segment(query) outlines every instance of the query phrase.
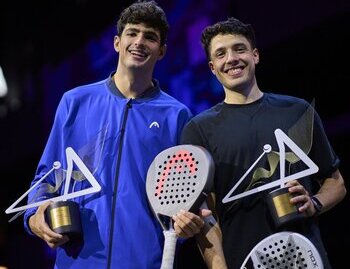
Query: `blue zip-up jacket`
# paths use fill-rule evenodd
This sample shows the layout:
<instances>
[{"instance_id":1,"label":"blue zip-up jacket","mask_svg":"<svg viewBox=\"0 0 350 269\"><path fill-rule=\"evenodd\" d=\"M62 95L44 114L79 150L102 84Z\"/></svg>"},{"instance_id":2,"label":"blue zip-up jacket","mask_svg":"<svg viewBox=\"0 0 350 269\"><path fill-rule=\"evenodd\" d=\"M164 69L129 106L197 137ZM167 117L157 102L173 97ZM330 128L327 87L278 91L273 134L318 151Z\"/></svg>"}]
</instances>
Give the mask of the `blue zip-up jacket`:
<instances>
[{"instance_id":1,"label":"blue zip-up jacket","mask_svg":"<svg viewBox=\"0 0 350 269\"><path fill-rule=\"evenodd\" d=\"M178 144L182 128L192 115L187 107L161 90L157 81L153 80L155 87L146 91L142 97L127 100L116 87L112 77L93 84L78 87L64 94L59 104L52 129L46 146L36 172L32 185L51 169L54 161L60 161L66 170L65 148L71 147L76 151L102 187L100 192L72 199L79 203L84 235L84 244L80 250L72 253L64 247L57 250L55 269L98 269L102 268L125 269L159 269L160 265L164 240L161 227L153 215L148 203L145 188L145 184L148 167L157 154L164 149ZM73 192L90 186L86 180L78 181L74 182ZM37 209L30 209L25 213L24 222L26 230L32 234L28 225L28 219ZM53 187L58 176L51 173L47 180ZM27 199L32 199L33 193Z\"/></svg>"}]
</instances>

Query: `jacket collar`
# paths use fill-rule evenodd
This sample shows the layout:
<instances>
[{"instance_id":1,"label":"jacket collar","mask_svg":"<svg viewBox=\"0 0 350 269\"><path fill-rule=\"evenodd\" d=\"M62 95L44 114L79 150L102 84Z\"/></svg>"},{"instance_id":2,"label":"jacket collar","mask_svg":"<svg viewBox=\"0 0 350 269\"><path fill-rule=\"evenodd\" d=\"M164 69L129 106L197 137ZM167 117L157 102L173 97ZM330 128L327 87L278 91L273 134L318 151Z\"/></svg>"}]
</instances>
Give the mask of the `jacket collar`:
<instances>
[{"instance_id":1,"label":"jacket collar","mask_svg":"<svg viewBox=\"0 0 350 269\"><path fill-rule=\"evenodd\" d=\"M152 79L152 80L154 87L151 87L146 90L143 94L133 99L140 101L146 101L153 98L159 94L160 90L159 83L156 79ZM121 98L126 99L126 98L122 93L117 87L113 79L113 76L115 72L112 72L110 76L107 79L107 86L110 92L115 95Z\"/></svg>"}]
</instances>

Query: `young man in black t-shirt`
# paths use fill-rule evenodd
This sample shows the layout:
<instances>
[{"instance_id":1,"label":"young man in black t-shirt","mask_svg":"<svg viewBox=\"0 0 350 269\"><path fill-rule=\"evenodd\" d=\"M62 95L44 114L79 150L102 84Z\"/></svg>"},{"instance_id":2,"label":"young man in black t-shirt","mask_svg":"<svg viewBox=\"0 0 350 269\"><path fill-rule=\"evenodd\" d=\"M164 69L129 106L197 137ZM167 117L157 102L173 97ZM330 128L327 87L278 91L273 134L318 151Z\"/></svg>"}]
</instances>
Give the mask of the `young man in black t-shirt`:
<instances>
[{"instance_id":1,"label":"young man in black t-shirt","mask_svg":"<svg viewBox=\"0 0 350 269\"><path fill-rule=\"evenodd\" d=\"M264 92L259 89L255 74L255 68L259 61L259 53L255 45L255 39L252 27L234 18L207 27L203 32L201 41L206 53L211 71L221 83L225 93L224 101L194 117L185 127L182 137L182 143L204 146L212 154L215 164L215 195L213 212L216 212L217 222L210 225L197 238L200 249L209 268L240 268L245 258L258 242L281 230L274 224L265 198L272 189L265 190L232 202L224 203L222 201L231 189L259 157L267 144L271 146L271 152L259 160L237 189L238 193L281 179L276 161L272 161L273 156L279 156L280 152L274 131L279 128L292 139L319 168L318 172L301 179L289 181L287 185L294 196L291 200L291 204L300 204L299 212L305 216L304 220L287 228L305 236L316 246L322 258L325 268L331 268L321 240L315 216L328 210L340 202L346 194L343 178L339 170L339 160L329 143L318 115L310 104L303 100L295 97ZM292 174L306 169L301 162L288 157L286 151L286 173Z\"/></svg>"}]
</instances>

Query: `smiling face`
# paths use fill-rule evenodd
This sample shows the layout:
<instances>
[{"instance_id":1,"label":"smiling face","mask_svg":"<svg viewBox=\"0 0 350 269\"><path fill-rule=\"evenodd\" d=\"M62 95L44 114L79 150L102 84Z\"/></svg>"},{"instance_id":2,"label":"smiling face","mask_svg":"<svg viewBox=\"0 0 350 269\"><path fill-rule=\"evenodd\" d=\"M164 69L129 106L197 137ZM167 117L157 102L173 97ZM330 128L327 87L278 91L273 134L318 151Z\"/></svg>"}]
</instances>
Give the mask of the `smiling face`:
<instances>
[{"instance_id":1,"label":"smiling face","mask_svg":"<svg viewBox=\"0 0 350 269\"><path fill-rule=\"evenodd\" d=\"M152 73L156 62L164 56L166 49L166 45L160 46L160 33L156 30L143 24L126 24L124 29L120 36L116 36L114 41L114 45L115 49L119 54L119 59L118 68L125 68L128 70L139 69L147 71Z\"/></svg>"},{"instance_id":2,"label":"smiling face","mask_svg":"<svg viewBox=\"0 0 350 269\"><path fill-rule=\"evenodd\" d=\"M209 66L212 72L222 84L225 90L243 93L248 93L256 85L255 70L255 66L259 61L259 56L258 51L255 47L253 50L248 40L243 35L229 34L219 34L212 38L209 49L209 55L210 57Z\"/></svg>"}]
</instances>

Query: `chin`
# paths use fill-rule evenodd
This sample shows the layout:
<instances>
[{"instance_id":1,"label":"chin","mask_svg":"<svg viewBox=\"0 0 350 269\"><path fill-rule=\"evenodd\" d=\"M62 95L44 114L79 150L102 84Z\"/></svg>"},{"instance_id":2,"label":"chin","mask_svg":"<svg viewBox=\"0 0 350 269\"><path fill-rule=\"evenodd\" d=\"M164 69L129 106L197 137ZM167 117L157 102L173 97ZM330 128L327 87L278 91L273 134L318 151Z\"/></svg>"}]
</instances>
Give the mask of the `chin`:
<instances>
[{"instance_id":1,"label":"chin","mask_svg":"<svg viewBox=\"0 0 350 269\"><path fill-rule=\"evenodd\" d=\"M145 64L143 63L131 63L133 64L129 64L128 67L128 68L133 69L138 69L146 67L145 66Z\"/></svg>"}]
</instances>

